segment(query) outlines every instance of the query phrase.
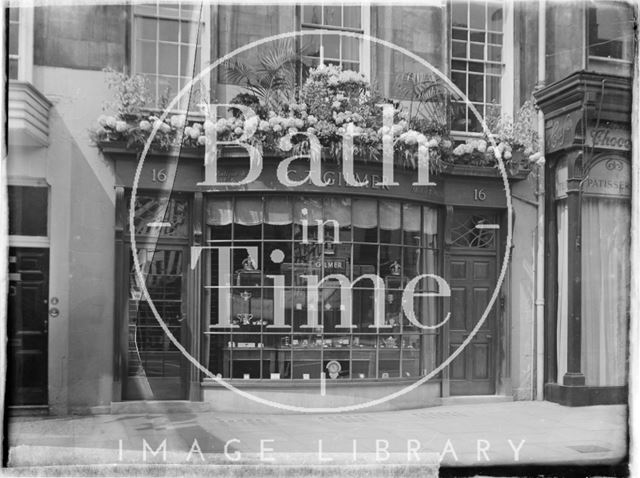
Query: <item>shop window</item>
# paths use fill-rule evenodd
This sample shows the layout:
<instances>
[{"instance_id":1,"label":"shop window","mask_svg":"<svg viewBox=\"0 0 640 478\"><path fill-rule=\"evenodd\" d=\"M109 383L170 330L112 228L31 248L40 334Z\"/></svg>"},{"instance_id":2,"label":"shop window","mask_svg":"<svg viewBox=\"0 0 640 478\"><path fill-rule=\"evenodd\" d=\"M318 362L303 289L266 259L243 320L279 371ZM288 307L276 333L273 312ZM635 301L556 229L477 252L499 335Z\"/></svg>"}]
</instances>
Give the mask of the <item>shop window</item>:
<instances>
[{"instance_id":1,"label":"shop window","mask_svg":"<svg viewBox=\"0 0 640 478\"><path fill-rule=\"evenodd\" d=\"M138 4L134 5L132 71L143 76L147 79L153 107L160 107L172 100L183 87L196 75L200 73L203 64L207 63L209 37L207 33L208 11L206 5L184 3L172 4L159 2L154 4ZM194 87L191 93L191 106L200 102L202 87ZM186 94L177 107L184 110L189 100Z\"/></svg>"},{"instance_id":2,"label":"shop window","mask_svg":"<svg viewBox=\"0 0 640 478\"><path fill-rule=\"evenodd\" d=\"M451 80L471 101L482 117L491 114L499 114L505 105L503 82L505 71L505 37L508 33L504 26L505 9L503 2L477 0L465 1L454 0L451 4L451 45L450 56ZM482 132L481 123L463 101L455 101L452 130L463 132Z\"/></svg>"},{"instance_id":3,"label":"shop window","mask_svg":"<svg viewBox=\"0 0 640 478\"><path fill-rule=\"evenodd\" d=\"M8 186L8 193L9 219L9 234L13 236L39 236L43 237L48 235L48 189L45 187L21 186Z\"/></svg>"},{"instance_id":4,"label":"shop window","mask_svg":"<svg viewBox=\"0 0 640 478\"><path fill-rule=\"evenodd\" d=\"M402 310L402 293L408 281L419 274L438 272L437 210L420 204L369 198L308 196L211 197L206 206L210 245L229 248L229 257L223 258L216 250L209 254L206 301L209 305L210 371L225 378L272 379L318 379L323 372L329 378L346 379L417 377L436 362L437 333L425 331L408 320ZM416 298L413 305L419 320L430 325L437 323L441 304L434 298ZM352 283L351 295L351 324L341 322L346 303L337 275L344 276L351 282L366 274L379 276L380 282L369 276ZM375 329L376 300L383 303L385 328ZM308 287L307 275L322 278L333 275L316 289ZM227 275L231 278L231 290L225 290L218 279ZM425 279L416 289L424 291L435 286ZM282 277L283 295L276 289L274 276ZM375 293L384 288L382 298Z\"/></svg>"},{"instance_id":5,"label":"shop window","mask_svg":"<svg viewBox=\"0 0 640 478\"><path fill-rule=\"evenodd\" d=\"M588 9L588 40L589 56L603 59L632 61L633 52L634 24L634 14L632 5L626 2L592 1Z\"/></svg>"},{"instance_id":6,"label":"shop window","mask_svg":"<svg viewBox=\"0 0 640 478\"><path fill-rule=\"evenodd\" d=\"M368 42L357 38L352 38L335 34L328 33L319 36L315 35L303 36L301 40L304 63L311 67L317 66L322 58L324 64L340 65L343 70L352 70L368 75L368 56L366 52ZM339 4L319 5L304 4L300 6L302 31L320 29L341 32L369 33L368 16L368 7L359 5L343 5Z\"/></svg>"}]
</instances>

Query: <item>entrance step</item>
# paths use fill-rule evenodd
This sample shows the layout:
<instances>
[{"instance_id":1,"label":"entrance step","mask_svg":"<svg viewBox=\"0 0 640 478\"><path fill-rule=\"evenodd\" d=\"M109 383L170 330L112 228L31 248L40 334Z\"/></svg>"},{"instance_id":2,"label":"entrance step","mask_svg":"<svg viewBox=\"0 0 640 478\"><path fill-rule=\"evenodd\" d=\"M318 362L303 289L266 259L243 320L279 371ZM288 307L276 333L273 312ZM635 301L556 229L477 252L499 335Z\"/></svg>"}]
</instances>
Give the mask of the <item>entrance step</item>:
<instances>
[{"instance_id":1,"label":"entrance step","mask_svg":"<svg viewBox=\"0 0 640 478\"><path fill-rule=\"evenodd\" d=\"M49 409L48 405L37 405L15 406L7 406L8 415L12 417L18 417L41 416L45 416L49 415Z\"/></svg>"},{"instance_id":2,"label":"entrance step","mask_svg":"<svg viewBox=\"0 0 640 478\"><path fill-rule=\"evenodd\" d=\"M149 400L133 401L111 402L111 414L154 414L177 413L204 412L212 410L211 404L204 402L197 402L185 400L168 400L164 401L160 400L156 401Z\"/></svg>"},{"instance_id":3,"label":"entrance step","mask_svg":"<svg viewBox=\"0 0 640 478\"><path fill-rule=\"evenodd\" d=\"M507 402L513 402L513 396L501 395L471 395L469 396L464 396L442 397L442 406L464 405L477 404L485 404Z\"/></svg>"}]
</instances>

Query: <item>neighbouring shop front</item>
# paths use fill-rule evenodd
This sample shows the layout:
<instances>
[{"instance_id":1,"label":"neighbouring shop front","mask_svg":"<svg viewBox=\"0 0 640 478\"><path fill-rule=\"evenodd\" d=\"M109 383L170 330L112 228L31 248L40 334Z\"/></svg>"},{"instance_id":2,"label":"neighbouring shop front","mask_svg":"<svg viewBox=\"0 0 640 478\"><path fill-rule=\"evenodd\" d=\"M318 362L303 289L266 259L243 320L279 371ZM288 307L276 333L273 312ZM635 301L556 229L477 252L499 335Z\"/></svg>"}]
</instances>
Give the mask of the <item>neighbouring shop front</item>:
<instances>
[{"instance_id":1,"label":"neighbouring shop front","mask_svg":"<svg viewBox=\"0 0 640 478\"><path fill-rule=\"evenodd\" d=\"M220 408L233 408L237 397L210 378L215 377L258 396L296 406L350 405L396 392L431 372L468 337L493 295L504 252L506 229L506 199L502 181L493 168L456 167L434 177L435 186L415 186L417 171L397 168L394 175L400 186L376 186L383 174L380 163L359 164L356 173L367 187L346 186L338 164L322 164L327 186L284 187L276 178L277 158L266 158L262 176L251 184L210 189L197 185L203 177L202 155L150 155L145 161L135 201L134 222L136 252L154 306L167 327L189 354L210 372L201 371L172 344L146 300L135 272L128 214L137 156L122 150L105 151L115 164L117 178L116 230L116 358L121 400L174 399L205 400ZM509 331L504 329L504 290L500 300L492 307L485 323L463 353L445 370L399 402L401 406L436 404L442 396L496 394L509 346ZM244 158L221 159L220 174L228 180L245 177ZM290 177L305 177L307 165L301 160L290 165ZM444 279L452 292L444 297L436 276Z\"/></svg>"},{"instance_id":2,"label":"neighbouring shop front","mask_svg":"<svg viewBox=\"0 0 640 478\"><path fill-rule=\"evenodd\" d=\"M549 227L547 263L549 272L546 286L547 308L547 342L546 399L569 405L584 405L626 402L627 390L630 275L631 165L631 135L630 128L631 82L624 78L580 72L549 86L538 94L538 101L545 113L546 127L547 182L548 200L547 214Z\"/></svg>"}]
</instances>

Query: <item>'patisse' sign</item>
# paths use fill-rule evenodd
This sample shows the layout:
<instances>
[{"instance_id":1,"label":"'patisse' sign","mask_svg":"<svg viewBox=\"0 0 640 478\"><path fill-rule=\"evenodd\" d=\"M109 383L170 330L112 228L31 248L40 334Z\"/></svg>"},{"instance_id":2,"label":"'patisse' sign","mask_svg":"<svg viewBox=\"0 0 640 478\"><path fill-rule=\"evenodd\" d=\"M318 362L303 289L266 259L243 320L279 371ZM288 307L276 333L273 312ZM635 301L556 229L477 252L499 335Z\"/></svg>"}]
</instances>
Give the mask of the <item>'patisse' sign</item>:
<instances>
[{"instance_id":1,"label":"'patisse' sign","mask_svg":"<svg viewBox=\"0 0 640 478\"><path fill-rule=\"evenodd\" d=\"M610 124L600 127L588 127L587 129L586 146L623 151L630 151L632 146L630 130L619 125Z\"/></svg>"}]
</instances>

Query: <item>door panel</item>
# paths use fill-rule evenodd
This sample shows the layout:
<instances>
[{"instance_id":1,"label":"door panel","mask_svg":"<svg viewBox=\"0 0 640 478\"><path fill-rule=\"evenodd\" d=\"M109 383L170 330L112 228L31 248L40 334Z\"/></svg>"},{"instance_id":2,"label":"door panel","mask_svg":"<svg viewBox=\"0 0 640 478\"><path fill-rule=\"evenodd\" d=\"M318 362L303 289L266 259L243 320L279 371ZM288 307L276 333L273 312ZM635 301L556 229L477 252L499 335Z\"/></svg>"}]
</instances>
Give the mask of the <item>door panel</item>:
<instances>
[{"instance_id":1,"label":"door panel","mask_svg":"<svg viewBox=\"0 0 640 478\"><path fill-rule=\"evenodd\" d=\"M47 369L48 285L49 275L48 271L49 253L48 249L23 248L9 248L9 277L8 322L7 326L8 340L7 397L8 405L47 405Z\"/></svg>"},{"instance_id":2,"label":"door panel","mask_svg":"<svg viewBox=\"0 0 640 478\"><path fill-rule=\"evenodd\" d=\"M449 344L452 352L467 338L481 317L488 303L496 282L496 260L494 256L452 255L448 260L449 283L451 288L451 317L449 327ZM483 325L474 338L465 349L450 365L450 395L478 395L495 393L495 346L494 342L495 311L493 307Z\"/></svg>"}]
</instances>

